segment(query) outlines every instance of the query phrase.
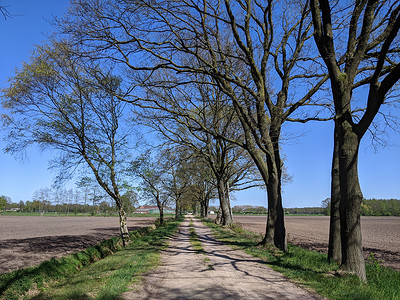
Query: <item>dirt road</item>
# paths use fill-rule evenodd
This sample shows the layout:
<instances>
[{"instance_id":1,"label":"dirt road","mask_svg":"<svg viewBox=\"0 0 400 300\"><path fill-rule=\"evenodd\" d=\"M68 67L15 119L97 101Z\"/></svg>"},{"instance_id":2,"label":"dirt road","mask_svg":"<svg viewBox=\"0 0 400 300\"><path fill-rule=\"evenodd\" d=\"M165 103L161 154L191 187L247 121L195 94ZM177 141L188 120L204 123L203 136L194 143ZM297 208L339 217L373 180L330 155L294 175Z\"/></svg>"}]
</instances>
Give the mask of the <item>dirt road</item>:
<instances>
[{"instance_id":1,"label":"dirt road","mask_svg":"<svg viewBox=\"0 0 400 300\"><path fill-rule=\"evenodd\" d=\"M123 294L124 299L322 299L318 296L313 295L289 282L280 274L271 269L258 259L216 241L211 234L211 230L203 225L198 220L193 219L195 230L201 241L206 254L198 254L193 251L189 238L189 217L187 216L178 233L170 242L169 246L162 254L162 265L154 271L144 276L144 287L137 288L130 292Z\"/></svg>"}]
</instances>

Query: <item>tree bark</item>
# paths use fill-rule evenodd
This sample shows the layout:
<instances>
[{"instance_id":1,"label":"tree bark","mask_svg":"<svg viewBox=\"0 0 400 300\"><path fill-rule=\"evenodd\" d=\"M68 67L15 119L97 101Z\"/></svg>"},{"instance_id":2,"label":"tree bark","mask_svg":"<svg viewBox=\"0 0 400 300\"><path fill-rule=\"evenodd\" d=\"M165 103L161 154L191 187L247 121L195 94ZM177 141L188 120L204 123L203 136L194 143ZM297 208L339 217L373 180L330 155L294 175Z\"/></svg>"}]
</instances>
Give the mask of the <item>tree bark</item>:
<instances>
[{"instance_id":1,"label":"tree bark","mask_svg":"<svg viewBox=\"0 0 400 300\"><path fill-rule=\"evenodd\" d=\"M114 199L118 209L119 216L120 232L124 248L129 241L129 233L127 225L127 218L126 213L123 207L122 202L120 199Z\"/></svg>"},{"instance_id":2,"label":"tree bark","mask_svg":"<svg viewBox=\"0 0 400 300\"><path fill-rule=\"evenodd\" d=\"M157 206L159 210L159 215L160 213L159 217L160 225L163 225L164 221L164 215L162 202L160 201L160 197L158 193L157 192L156 199Z\"/></svg>"},{"instance_id":3,"label":"tree bark","mask_svg":"<svg viewBox=\"0 0 400 300\"><path fill-rule=\"evenodd\" d=\"M218 178L217 181L218 192L220 201L220 205L222 213L222 225L225 226L231 226L233 223L233 219L227 195L227 184L220 178Z\"/></svg>"},{"instance_id":4,"label":"tree bark","mask_svg":"<svg viewBox=\"0 0 400 300\"><path fill-rule=\"evenodd\" d=\"M362 241L360 217L360 209L363 197L359 183L358 172L358 154L360 141L360 137L356 134L348 120L341 121L339 131L339 167L340 189L340 225L341 235L342 257L342 269L348 272L356 274L362 281L366 282L365 265L362 248Z\"/></svg>"},{"instance_id":5,"label":"tree bark","mask_svg":"<svg viewBox=\"0 0 400 300\"><path fill-rule=\"evenodd\" d=\"M181 213L179 212L181 212L180 201L179 199L176 200L175 215L175 219L178 219Z\"/></svg>"},{"instance_id":6,"label":"tree bark","mask_svg":"<svg viewBox=\"0 0 400 300\"><path fill-rule=\"evenodd\" d=\"M221 205L218 209L217 214L215 221L215 224L219 224L218 225L222 223L222 212Z\"/></svg>"},{"instance_id":7,"label":"tree bark","mask_svg":"<svg viewBox=\"0 0 400 300\"><path fill-rule=\"evenodd\" d=\"M269 180L267 189L268 201L268 216L266 228L266 233L264 238L261 244L266 245L274 245L284 251L287 251L287 244L285 228L284 221L284 213L281 199L280 188L280 182L275 179L273 174L271 174Z\"/></svg>"},{"instance_id":8,"label":"tree bark","mask_svg":"<svg viewBox=\"0 0 400 300\"><path fill-rule=\"evenodd\" d=\"M342 260L341 251L340 223L340 212L339 208L340 202L340 192L339 169L339 148L338 129L335 123L334 136L334 146L332 162L331 179L331 192L330 215L329 245L328 248L328 261L335 261L340 264Z\"/></svg>"},{"instance_id":9,"label":"tree bark","mask_svg":"<svg viewBox=\"0 0 400 300\"><path fill-rule=\"evenodd\" d=\"M282 168L282 162L280 157L279 140L281 124L277 121L278 117L271 121L270 130L270 135L271 139L269 155L267 157L266 167L264 161L259 162L260 167L258 168L265 182L267 188L268 208L268 217L266 227L266 233L263 240L260 244L265 245L274 245L283 251L287 251L287 244L285 227L284 222L284 214L282 202L281 188ZM263 159L260 156L256 157L257 160Z\"/></svg>"}]
</instances>

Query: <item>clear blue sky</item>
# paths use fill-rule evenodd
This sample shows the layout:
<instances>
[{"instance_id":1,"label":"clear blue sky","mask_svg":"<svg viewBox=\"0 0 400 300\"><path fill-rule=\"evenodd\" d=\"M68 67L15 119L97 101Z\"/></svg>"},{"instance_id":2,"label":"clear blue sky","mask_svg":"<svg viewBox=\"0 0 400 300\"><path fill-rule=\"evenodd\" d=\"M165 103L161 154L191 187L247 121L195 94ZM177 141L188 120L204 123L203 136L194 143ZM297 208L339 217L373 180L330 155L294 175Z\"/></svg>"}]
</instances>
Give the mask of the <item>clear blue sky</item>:
<instances>
[{"instance_id":1,"label":"clear blue sky","mask_svg":"<svg viewBox=\"0 0 400 300\"><path fill-rule=\"evenodd\" d=\"M286 164L289 174L293 176L293 181L283 187L284 207L320 206L322 200L330 196L330 172L333 138L333 123L329 122L316 124L296 125L305 135L297 139L289 141L283 144L283 151L286 156ZM0 55L0 88L5 87L7 79L23 61L28 59L34 45L46 40L46 35L50 35L52 28L46 20L51 20L53 15L60 16L68 8L69 0L0 0L0 5L5 6L15 17L5 20L0 17L0 34L1 38ZM367 137L363 140L360 151L359 170L361 185L365 198L395 198L400 199L400 134L392 134L389 139L393 146L379 149L375 154ZM22 163L16 161L12 156L0 153L0 195L10 196L13 202L31 200L33 192L41 188L51 186L54 175L47 170L48 160L52 158L52 152L41 152L32 147L27 153L27 159ZM265 192L260 190L250 190L237 193L232 205L248 204L253 205L266 205ZM287 131L294 130L294 125L289 124ZM4 148L4 142L0 140L0 148ZM5 135L0 132L0 136Z\"/></svg>"}]
</instances>

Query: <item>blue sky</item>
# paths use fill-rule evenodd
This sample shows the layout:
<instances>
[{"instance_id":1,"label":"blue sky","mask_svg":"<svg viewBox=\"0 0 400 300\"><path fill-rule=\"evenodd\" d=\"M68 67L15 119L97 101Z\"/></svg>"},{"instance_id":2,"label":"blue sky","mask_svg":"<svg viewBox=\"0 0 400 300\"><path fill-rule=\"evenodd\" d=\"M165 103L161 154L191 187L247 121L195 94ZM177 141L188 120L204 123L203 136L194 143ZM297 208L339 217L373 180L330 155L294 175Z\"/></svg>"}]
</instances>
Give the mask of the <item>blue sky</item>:
<instances>
[{"instance_id":1,"label":"blue sky","mask_svg":"<svg viewBox=\"0 0 400 300\"><path fill-rule=\"evenodd\" d=\"M284 124L288 133L300 130L303 136L283 143L283 153L287 156L285 161L289 174L293 177L293 181L283 187L284 207L320 206L322 201L330 195L330 172L333 141L333 122L301 125ZM16 67L21 66L22 62L28 59L35 44L40 44L51 32L52 28L46 20L51 20L53 15L60 16L68 8L69 0L0 0L0 5L7 7L10 13L16 16L5 20L0 17L0 34L2 42L0 48L0 88L6 87L7 78L12 76ZM400 199L400 134L390 134L389 139L391 146L374 151L367 136L363 140L360 151L359 164L359 173L361 185L365 198L395 198ZM35 148L28 149L25 162L19 162L9 155L0 152L0 195L10 196L13 202L31 200L33 192L41 188L51 186L54 175L47 170L48 160L52 158L52 152L41 152ZM254 189L237 193L231 205L266 205L266 197L264 191ZM0 148L4 148L4 143L1 139ZM0 138L5 134L0 132Z\"/></svg>"}]
</instances>

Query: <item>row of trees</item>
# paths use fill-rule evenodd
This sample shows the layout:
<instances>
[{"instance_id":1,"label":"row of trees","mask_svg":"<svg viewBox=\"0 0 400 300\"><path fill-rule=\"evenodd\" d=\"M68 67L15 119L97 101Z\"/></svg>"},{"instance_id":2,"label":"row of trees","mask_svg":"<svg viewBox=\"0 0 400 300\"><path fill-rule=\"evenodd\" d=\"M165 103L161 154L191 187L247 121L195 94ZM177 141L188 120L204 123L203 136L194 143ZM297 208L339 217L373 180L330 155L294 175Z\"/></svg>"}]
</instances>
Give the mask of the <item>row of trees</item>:
<instances>
[{"instance_id":1,"label":"row of trees","mask_svg":"<svg viewBox=\"0 0 400 300\"><path fill-rule=\"evenodd\" d=\"M262 206L241 205L238 205L233 207L232 208L232 212L238 214L266 214L267 212L267 208Z\"/></svg>"},{"instance_id":2,"label":"row of trees","mask_svg":"<svg viewBox=\"0 0 400 300\"><path fill-rule=\"evenodd\" d=\"M394 199L387 200L383 199L371 199L369 200L363 200L363 202L361 206L361 215L366 216L400 216L400 200Z\"/></svg>"},{"instance_id":3,"label":"row of trees","mask_svg":"<svg viewBox=\"0 0 400 300\"><path fill-rule=\"evenodd\" d=\"M202 174L196 194L199 199L211 198L210 186L216 188L221 207L219 220L226 225L233 223L229 192L235 188L247 188L261 183L268 191L268 216L263 244L272 244L286 251L286 237L282 199L282 185L287 178L282 157L282 131L286 123L335 120L332 174L329 258L341 263L342 269L356 274L366 282L360 227L360 211L363 198L358 179L357 160L360 142L381 111L385 121L391 123L390 110L382 106L399 95L395 85L400 77L399 51L400 5L398 0L341 2L317 1L184 1L159 1L87 0L74 2L66 15L54 21L58 33L48 45L38 47L30 63L23 66L3 92L3 106L12 113L4 119L10 129L8 151L17 152L33 143L54 148L64 155L54 163L67 174L84 162L92 172L98 183L115 202L119 210L122 237L127 238L126 217L121 198L122 184L128 169L142 180L143 189L149 191L159 206L163 204L162 195L155 184L162 181L158 166L165 156L155 161L145 157L133 158L128 137L133 125L120 121L134 109L136 121L157 131L167 146L183 155L176 162L199 166L195 171ZM168 193L176 202L178 212L183 194L177 189Z\"/></svg>"},{"instance_id":4,"label":"row of trees","mask_svg":"<svg viewBox=\"0 0 400 300\"><path fill-rule=\"evenodd\" d=\"M32 201L20 201L17 203L12 203L10 198L4 209L18 209L22 212L36 212L41 213L52 212L69 214L70 213L89 213L93 215L99 213L112 213L116 211L115 202L109 196L92 181L87 177L86 177L77 182L78 189L46 188L42 188L34 192L32 196ZM137 195L134 191L130 190L121 196L124 208L128 212L133 212L138 204L138 199Z\"/></svg>"},{"instance_id":5,"label":"row of trees","mask_svg":"<svg viewBox=\"0 0 400 300\"><path fill-rule=\"evenodd\" d=\"M365 216L400 216L400 200L394 199L363 199L360 210L360 215ZM331 215L331 199L327 197L322 203L323 213L327 215Z\"/></svg>"}]
</instances>

